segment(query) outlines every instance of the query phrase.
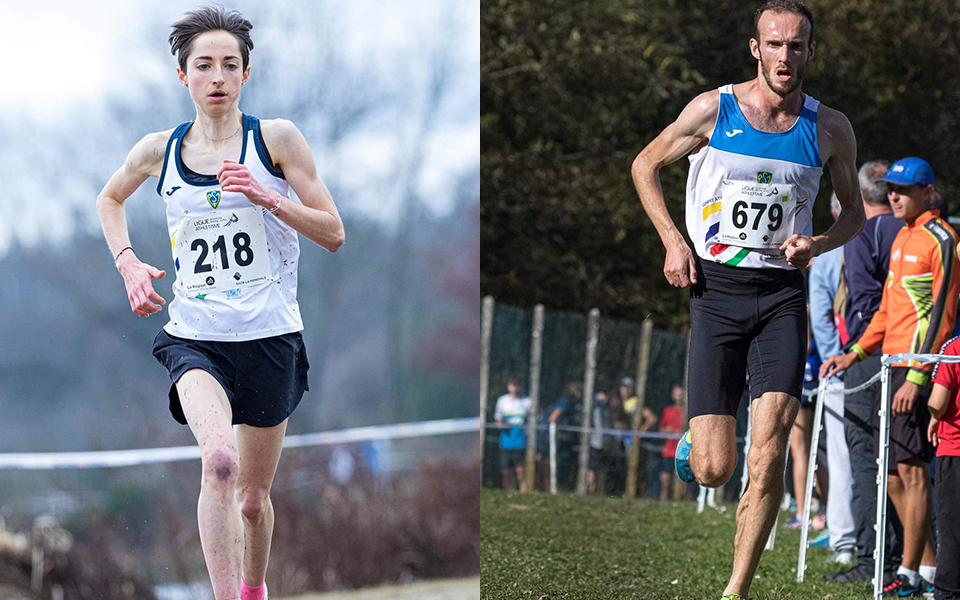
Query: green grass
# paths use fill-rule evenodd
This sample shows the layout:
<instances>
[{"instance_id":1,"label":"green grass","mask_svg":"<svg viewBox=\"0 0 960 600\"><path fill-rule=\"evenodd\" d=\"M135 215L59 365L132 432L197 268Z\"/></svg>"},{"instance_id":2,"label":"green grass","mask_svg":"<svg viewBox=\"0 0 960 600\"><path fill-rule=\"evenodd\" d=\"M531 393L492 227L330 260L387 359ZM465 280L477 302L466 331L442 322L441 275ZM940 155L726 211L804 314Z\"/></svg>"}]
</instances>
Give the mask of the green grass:
<instances>
[{"instance_id":1,"label":"green grass","mask_svg":"<svg viewBox=\"0 0 960 600\"><path fill-rule=\"evenodd\" d=\"M481 598L485 600L662 599L718 600L728 579L732 563L735 504L721 514L711 508L697 516L695 504L567 495L521 494L485 489L481 490ZM750 594L750 600L786 599L859 600L871 598L870 584L830 584L823 582L822 575L835 568L824 563L831 551L814 547L808 550L805 584L795 582L800 532L784 528L789 515L781 512L774 551L764 552Z\"/></svg>"}]
</instances>

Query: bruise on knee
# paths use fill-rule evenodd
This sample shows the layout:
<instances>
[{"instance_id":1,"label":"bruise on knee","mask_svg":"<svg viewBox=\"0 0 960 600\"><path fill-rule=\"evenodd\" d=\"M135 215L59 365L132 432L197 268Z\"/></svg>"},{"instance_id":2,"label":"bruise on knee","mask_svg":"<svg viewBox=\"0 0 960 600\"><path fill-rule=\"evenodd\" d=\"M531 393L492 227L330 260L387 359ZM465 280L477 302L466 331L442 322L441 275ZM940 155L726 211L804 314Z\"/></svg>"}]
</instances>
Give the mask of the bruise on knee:
<instances>
[{"instance_id":1,"label":"bruise on knee","mask_svg":"<svg viewBox=\"0 0 960 600\"><path fill-rule=\"evenodd\" d=\"M223 483L227 483L231 478L233 473L231 467L225 464L220 464L222 465L217 466L215 472L216 477L219 481Z\"/></svg>"}]
</instances>

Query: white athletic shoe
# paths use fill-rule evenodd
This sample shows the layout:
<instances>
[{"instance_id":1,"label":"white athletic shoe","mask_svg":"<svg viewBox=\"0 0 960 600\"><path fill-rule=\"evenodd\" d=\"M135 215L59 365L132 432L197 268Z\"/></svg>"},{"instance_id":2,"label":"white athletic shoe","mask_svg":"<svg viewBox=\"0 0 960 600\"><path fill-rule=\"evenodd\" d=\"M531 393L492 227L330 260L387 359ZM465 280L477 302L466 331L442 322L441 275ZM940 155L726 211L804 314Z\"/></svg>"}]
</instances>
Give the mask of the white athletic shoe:
<instances>
[{"instance_id":1,"label":"white athletic shoe","mask_svg":"<svg viewBox=\"0 0 960 600\"><path fill-rule=\"evenodd\" d=\"M834 563L844 565L856 564L856 556L852 550L841 550L839 551L835 551L827 561L827 563Z\"/></svg>"}]
</instances>

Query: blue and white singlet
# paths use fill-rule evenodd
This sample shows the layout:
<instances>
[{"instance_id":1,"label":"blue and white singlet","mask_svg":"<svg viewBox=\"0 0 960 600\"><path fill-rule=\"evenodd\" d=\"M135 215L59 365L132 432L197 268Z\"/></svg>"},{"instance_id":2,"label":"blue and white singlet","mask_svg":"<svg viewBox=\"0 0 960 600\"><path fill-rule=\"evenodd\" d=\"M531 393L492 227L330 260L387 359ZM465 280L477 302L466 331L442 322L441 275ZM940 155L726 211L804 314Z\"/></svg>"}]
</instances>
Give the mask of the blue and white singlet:
<instances>
[{"instance_id":1,"label":"blue and white singlet","mask_svg":"<svg viewBox=\"0 0 960 600\"><path fill-rule=\"evenodd\" d=\"M818 101L806 95L801 113L792 127L785 132L763 132L752 127L741 111L731 85L719 88L720 99L716 123L709 144L689 157L690 164L686 194L686 224L688 233L701 260L743 267L792 269L778 250L779 245L793 234L812 235L812 212L823 170L817 135Z\"/></svg>"},{"instance_id":2,"label":"blue and white singlet","mask_svg":"<svg viewBox=\"0 0 960 600\"><path fill-rule=\"evenodd\" d=\"M166 215L177 278L173 286L174 298L169 307L169 321L163 328L168 334L184 338L209 341L246 341L301 331L303 327L297 299L297 269L300 249L297 232L277 217L256 207L243 193L222 191L216 177L195 174L184 168L180 153L182 142L193 121L178 126L169 138L157 192L166 203ZM176 248L177 234L183 224L203 215L222 217L237 214L252 214L251 207L262 214L269 268L268 279L247 285L202 294L188 293L183 283L186 266L179 261ZM284 203L295 201L288 197L288 184L283 174L275 168L262 138L258 118L243 114L243 138L240 162L262 186L280 193ZM236 270L236 256L242 261L250 257L243 240L233 242L220 240L222 259L215 244L206 244L202 254L210 259L233 261Z\"/></svg>"}]
</instances>

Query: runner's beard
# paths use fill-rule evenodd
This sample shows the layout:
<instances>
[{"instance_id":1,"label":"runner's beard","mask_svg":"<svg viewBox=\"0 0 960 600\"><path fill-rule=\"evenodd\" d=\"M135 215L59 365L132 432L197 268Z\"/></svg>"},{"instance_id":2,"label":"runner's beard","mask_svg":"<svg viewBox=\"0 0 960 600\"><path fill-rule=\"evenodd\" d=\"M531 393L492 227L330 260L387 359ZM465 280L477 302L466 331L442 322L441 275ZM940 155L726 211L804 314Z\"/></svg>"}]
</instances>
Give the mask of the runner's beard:
<instances>
[{"instance_id":1,"label":"runner's beard","mask_svg":"<svg viewBox=\"0 0 960 600\"><path fill-rule=\"evenodd\" d=\"M793 75L790 81L785 84L780 82L775 79L771 78L771 71L764 62L761 55L761 70L764 78L768 86L782 98L799 88L802 82L805 68L805 64L791 70Z\"/></svg>"}]
</instances>

